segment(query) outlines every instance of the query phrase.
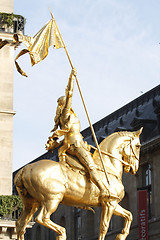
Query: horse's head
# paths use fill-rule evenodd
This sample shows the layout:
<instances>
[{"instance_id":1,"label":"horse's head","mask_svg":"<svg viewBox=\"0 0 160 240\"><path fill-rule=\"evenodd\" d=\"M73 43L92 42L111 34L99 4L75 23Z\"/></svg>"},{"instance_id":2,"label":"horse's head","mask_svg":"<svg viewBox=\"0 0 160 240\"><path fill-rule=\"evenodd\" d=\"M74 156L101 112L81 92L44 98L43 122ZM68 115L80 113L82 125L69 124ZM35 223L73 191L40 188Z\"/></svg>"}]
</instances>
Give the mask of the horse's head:
<instances>
[{"instance_id":1,"label":"horse's head","mask_svg":"<svg viewBox=\"0 0 160 240\"><path fill-rule=\"evenodd\" d=\"M141 133L143 128L142 127L139 131L133 132L125 131L115 132L110 135L103 140L100 144L101 153L103 154L103 160L106 167L111 169L114 171L121 172L122 168L120 166L124 167L125 172L129 172L133 174L135 174L137 171L139 167L139 162L140 146L140 141L139 136ZM93 155L94 160L95 162L98 166L102 165L102 164L100 160L98 151L95 151Z\"/></svg>"},{"instance_id":2,"label":"horse's head","mask_svg":"<svg viewBox=\"0 0 160 240\"><path fill-rule=\"evenodd\" d=\"M121 149L120 151L122 155L122 159L124 162L124 168L125 172L130 172L131 174L135 174L137 171L139 167L139 162L140 146L141 148L139 136L141 133L143 128L141 128L141 129L135 132L129 133L129 136L128 134L129 139L125 140L121 147Z\"/></svg>"}]
</instances>

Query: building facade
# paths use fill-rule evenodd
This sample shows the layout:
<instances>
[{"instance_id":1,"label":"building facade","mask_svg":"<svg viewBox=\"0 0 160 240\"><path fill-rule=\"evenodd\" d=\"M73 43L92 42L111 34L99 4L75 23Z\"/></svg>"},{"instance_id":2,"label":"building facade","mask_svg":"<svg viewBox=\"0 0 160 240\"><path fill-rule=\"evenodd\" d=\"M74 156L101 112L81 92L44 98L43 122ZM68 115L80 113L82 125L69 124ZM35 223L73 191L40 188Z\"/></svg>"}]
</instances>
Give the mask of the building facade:
<instances>
[{"instance_id":1,"label":"building facade","mask_svg":"<svg viewBox=\"0 0 160 240\"><path fill-rule=\"evenodd\" d=\"M14 50L18 45L13 42L13 34L19 31L23 32L24 28L24 19L22 16L13 14L13 0L2 0L0 3L0 66L1 64L0 71L0 150L1 158L0 162L1 166L0 185L0 194L7 195L12 194L12 162L13 140L13 117L15 113L13 110L13 78L14 56Z\"/></svg>"},{"instance_id":2,"label":"building facade","mask_svg":"<svg viewBox=\"0 0 160 240\"><path fill-rule=\"evenodd\" d=\"M0 3L0 158L0 191L0 195L12 195L12 162L13 140L13 116L15 115L15 111L13 111L13 75L14 53L14 48L17 47L13 42L13 34L19 30L24 29L24 18L21 16L17 17L17 16L13 14L13 0L1 0ZM0 239L6 240L11 239L16 239L15 221L4 219L0 217Z\"/></svg>"},{"instance_id":3,"label":"building facade","mask_svg":"<svg viewBox=\"0 0 160 240\"><path fill-rule=\"evenodd\" d=\"M7 195L12 194L12 156L13 134L13 117L15 113L13 110L13 73L14 51L14 46L7 45L0 50L0 61L1 65L0 72L0 144L0 148L1 158L0 162L1 164L0 187L0 194ZM0 41L6 40L12 42L13 33L11 33L6 24L2 24L2 14L0 14ZM13 0L6 0L0 2L0 12L12 14L13 12Z\"/></svg>"},{"instance_id":4,"label":"building facade","mask_svg":"<svg viewBox=\"0 0 160 240\"><path fill-rule=\"evenodd\" d=\"M93 125L99 143L110 134L116 131L134 131L143 127L143 131L140 137L141 141L140 167L136 175L132 175L129 173L123 173L123 182L125 189L125 196L121 204L124 208L129 210L133 215L133 222L132 222L130 234L127 238L129 240L147 239L152 240L160 240L160 234L160 183L160 84L158 86L129 103ZM69 240L98 240L100 222L101 208L94 209L95 211L95 215L93 212L60 205L56 212L52 216L53 221L63 226L67 229L67 235ZM50 230L43 227L36 223L31 231L27 231L26 239L43 239L56 239L56 235ZM113 216L111 220L106 239L111 240L115 239L117 234L121 232L124 225L124 221L121 217ZM58 162L58 153L56 148L53 153L49 152L34 160L33 162L42 159L51 159ZM90 127L81 132L85 139L89 144L94 145L93 138L91 134ZM145 218L142 214L144 214L144 210L140 211L140 202L142 202L142 208L145 201L147 202L146 213ZM145 192L146 194L146 199L142 199L139 194ZM15 186L14 189L14 193L16 193ZM143 236L139 236L140 233ZM16 172L14 174L15 177Z\"/></svg>"}]
</instances>

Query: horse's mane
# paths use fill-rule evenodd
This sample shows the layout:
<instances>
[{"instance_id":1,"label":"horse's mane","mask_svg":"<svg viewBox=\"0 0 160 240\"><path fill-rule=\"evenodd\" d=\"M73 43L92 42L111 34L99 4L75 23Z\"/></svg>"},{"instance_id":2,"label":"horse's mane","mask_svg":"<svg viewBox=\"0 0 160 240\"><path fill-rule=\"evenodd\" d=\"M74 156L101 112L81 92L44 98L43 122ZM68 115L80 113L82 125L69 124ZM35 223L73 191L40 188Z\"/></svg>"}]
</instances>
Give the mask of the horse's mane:
<instances>
[{"instance_id":1,"label":"horse's mane","mask_svg":"<svg viewBox=\"0 0 160 240\"><path fill-rule=\"evenodd\" d=\"M117 134L117 137L125 136L130 137L135 137L136 136L136 132L126 131L118 131L120 132L115 132L106 137L106 139L110 137L111 137L115 136L115 138Z\"/></svg>"},{"instance_id":2,"label":"horse's mane","mask_svg":"<svg viewBox=\"0 0 160 240\"><path fill-rule=\"evenodd\" d=\"M116 133L120 136L122 136L135 137L136 136L136 132L126 131L120 131L118 132L114 132Z\"/></svg>"},{"instance_id":3,"label":"horse's mane","mask_svg":"<svg viewBox=\"0 0 160 240\"><path fill-rule=\"evenodd\" d=\"M134 132L128 131L118 131L120 132L115 132L106 137L100 144L101 147L108 142L107 146L109 144L110 144L111 141L117 139L121 137L132 138L136 137L137 136L137 132L135 130Z\"/></svg>"}]
</instances>

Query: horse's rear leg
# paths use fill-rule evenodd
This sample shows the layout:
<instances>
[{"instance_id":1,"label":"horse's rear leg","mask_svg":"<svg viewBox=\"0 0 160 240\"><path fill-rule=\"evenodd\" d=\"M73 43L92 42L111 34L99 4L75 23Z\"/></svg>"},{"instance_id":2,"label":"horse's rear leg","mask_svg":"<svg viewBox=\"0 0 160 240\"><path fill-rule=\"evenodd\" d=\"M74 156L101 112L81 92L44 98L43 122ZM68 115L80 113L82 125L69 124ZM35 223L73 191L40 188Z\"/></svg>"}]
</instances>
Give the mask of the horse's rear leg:
<instances>
[{"instance_id":1,"label":"horse's rear leg","mask_svg":"<svg viewBox=\"0 0 160 240\"><path fill-rule=\"evenodd\" d=\"M53 200L55 199L51 200L47 200L43 203L39 214L36 218L35 220L39 223L46 227L47 227L54 231L58 234L58 238L57 236L56 240L66 240L66 232L65 228L60 226L56 224L50 220L50 215L54 212L55 212L60 202L61 201L57 199Z\"/></svg>"},{"instance_id":2,"label":"horse's rear leg","mask_svg":"<svg viewBox=\"0 0 160 240\"><path fill-rule=\"evenodd\" d=\"M130 212L123 208L118 204L115 209L114 212L115 215L120 216L124 218L125 218L125 224L121 234L118 234L116 238L116 240L125 240L129 234L130 228L132 221L133 218L131 212Z\"/></svg>"},{"instance_id":3,"label":"horse's rear leg","mask_svg":"<svg viewBox=\"0 0 160 240\"><path fill-rule=\"evenodd\" d=\"M21 214L19 218L16 222L16 228L17 236L17 240L22 240L24 239L24 235L27 224L30 222L34 214L38 209L40 205L34 198L32 198L24 188L24 187L19 188L18 186L17 189L17 190L20 197L23 203L23 209Z\"/></svg>"},{"instance_id":4,"label":"horse's rear leg","mask_svg":"<svg viewBox=\"0 0 160 240\"><path fill-rule=\"evenodd\" d=\"M35 206L35 204L28 204L23 206L23 209L21 214L19 218L16 222L16 228L17 236L17 240L23 240L24 238L25 228L26 230L27 225L31 220L34 214L38 209L38 202Z\"/></svg>"}]
</instances>

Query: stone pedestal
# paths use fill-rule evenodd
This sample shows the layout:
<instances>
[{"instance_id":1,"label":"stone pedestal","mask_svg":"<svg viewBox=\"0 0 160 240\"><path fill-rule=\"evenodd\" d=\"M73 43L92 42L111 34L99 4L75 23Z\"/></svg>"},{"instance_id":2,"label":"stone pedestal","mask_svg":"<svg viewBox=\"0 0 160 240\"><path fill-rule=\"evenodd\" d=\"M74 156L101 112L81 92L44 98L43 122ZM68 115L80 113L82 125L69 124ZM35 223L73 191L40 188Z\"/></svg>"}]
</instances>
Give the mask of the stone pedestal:
<instances>
[{"instance_id":1,"label":"stone pedestal","mask_svg":"<svg viewBox=\"0 0 160 240\"><path fill-rule=\"evenodd\" d=\"M17 238L16 230L15 225L15 221L11 220L6 220L0 219L0 239L6 240L13 239L11 240L16 240ZM32 225L35 223L31 223L27 225L27 228L32 228Z\"/></svg>"}]
</instances>

